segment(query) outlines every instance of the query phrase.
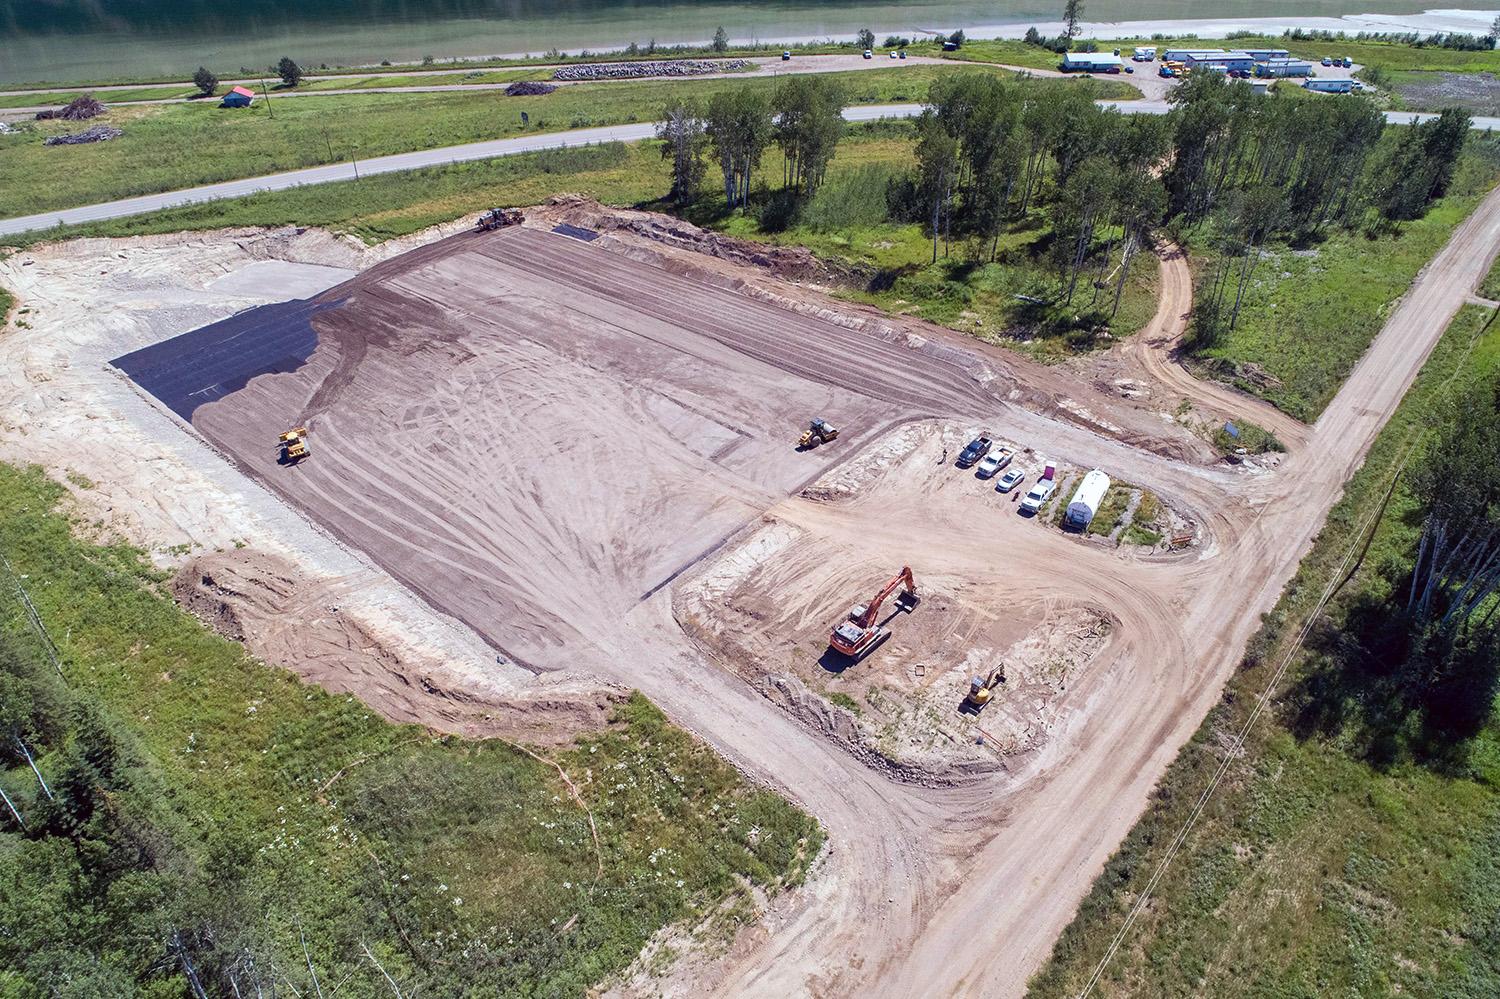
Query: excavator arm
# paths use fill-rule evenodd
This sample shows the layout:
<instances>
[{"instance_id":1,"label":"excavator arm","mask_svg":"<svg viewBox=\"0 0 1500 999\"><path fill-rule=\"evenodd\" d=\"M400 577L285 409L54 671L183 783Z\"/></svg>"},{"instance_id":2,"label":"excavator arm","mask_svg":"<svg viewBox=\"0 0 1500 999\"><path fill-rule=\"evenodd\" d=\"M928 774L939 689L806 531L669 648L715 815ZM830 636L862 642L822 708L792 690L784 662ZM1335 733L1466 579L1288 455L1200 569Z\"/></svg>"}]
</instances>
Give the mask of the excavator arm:
<instances>
[{"instance_id":1,"label":"excavator arm","mask_svg":"<svg viewBox=\"0 0 1500 999\"><path fill-rule=\"evenodd\" d=\"M899 588L903 586L906 593L915 595L916 590L912 571L908 565L880 591L867 607L864 614L855 621L861 629L871 628L878 619L879 610L885 601Z\"/></svg>"}]
</instances>

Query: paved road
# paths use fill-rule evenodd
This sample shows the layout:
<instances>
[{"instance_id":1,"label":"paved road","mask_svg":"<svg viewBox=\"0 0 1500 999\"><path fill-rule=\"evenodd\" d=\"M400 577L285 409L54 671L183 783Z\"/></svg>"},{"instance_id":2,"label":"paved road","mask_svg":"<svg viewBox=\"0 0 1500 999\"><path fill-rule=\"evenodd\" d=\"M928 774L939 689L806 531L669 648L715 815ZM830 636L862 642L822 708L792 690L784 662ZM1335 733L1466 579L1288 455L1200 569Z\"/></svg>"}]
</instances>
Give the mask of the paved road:
<instances>
[{"instance_id":1,"label":"paved road","mask_svg":"<svg viewBox=\"0 0 1500 999\"><path fill-rule=\"evenodd\" d=\"M618 141L630 142L651 138L655 133L656 123L636 123L529 135L397 154L349 163L340 163L130 198L68 209L0 220L0 236L140 214L167 208L301 186L356 179L361 176L405 171L451 163L492 158L542 150ZM891 104L849 107L843 112L846 120L853 122L916 116L923 107L919 104ZM1102 104L1129 113L1165 114L1171 106L1164 100L1103 101ZM1386 112L1387 122L1405 124L1431 119L1435 115L1406 112ZM1500 117L1475 117L1474 129L1500 130Z\"/></svg>"}]
</instances>

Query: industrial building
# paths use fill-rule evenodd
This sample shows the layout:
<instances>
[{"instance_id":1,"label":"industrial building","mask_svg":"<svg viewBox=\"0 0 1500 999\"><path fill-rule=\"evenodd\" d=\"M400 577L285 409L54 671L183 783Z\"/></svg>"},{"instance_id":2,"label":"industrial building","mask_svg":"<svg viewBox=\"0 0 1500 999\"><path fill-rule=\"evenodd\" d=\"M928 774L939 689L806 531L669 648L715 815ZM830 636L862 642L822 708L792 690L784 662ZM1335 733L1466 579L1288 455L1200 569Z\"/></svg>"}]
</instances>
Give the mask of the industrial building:
<instances>
[{"instance_id":1,"label":"industrial building","mask_svg":"<svg viewBox=\"0 0 1500 999\"><path fill-rule=\"evenodd\" d=\"M1235 51L1220 51L1213 53L1202 53L1191 55L1182 60L1190 70L1197 71L1230 72L1252 72L1257 62L1249 53Z\"/></svg>"},{"instance_id":2,"label":"industrial building","mask_svg":"<svg viewBox=\"0 0 1500 999\"><path fill-rule=\"evenodd\" d=\"M1177 62L1186 62L1192 57L1199 56L1222 55L1227 51L1223 49L1167 49L1161 55L1162 61Z\"/></svg>"},{"instance_id":3,"label":"industrial building","mask_svg":"<svg viewBox=\"0 0 1500 999\"><path fill-rule=\"evenodd\" d=\"M1290 59L1290 51L1283 49L1242 49L1257 62L1281 61Z\"/></svg>"},{"instance_id":4,"label":"industrial building","mask_svg":"<svg viewBox=\"0 0 1500 999\"><path fill-rule=\"evenodd\" d=\"M1068 52L1063 55L1061 66L1062 72L1121 73L1125 62L1120 57L1107 53Z\"/></svg>"},{"instance_id":5,"label":"industrial building","mask_svg":"<svg viewBox=\"0 0 1500 999\"><path fill-rule=\"evenodd\" d=\"M1288 59L1275 59L1264 62L1257 63L1253 71L1257 77L1271 78L1310 77L1312 73L1312 64L1308 61Z\"/></svg>"}]
</instances>

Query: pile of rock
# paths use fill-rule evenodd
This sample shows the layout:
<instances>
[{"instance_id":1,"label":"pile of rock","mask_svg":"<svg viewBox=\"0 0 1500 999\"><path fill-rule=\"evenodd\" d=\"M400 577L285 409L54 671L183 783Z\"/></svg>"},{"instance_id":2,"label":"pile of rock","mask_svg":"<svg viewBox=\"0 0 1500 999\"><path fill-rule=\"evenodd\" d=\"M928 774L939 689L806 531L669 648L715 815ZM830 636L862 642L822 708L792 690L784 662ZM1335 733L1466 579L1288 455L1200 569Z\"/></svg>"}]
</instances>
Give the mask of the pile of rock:
<instances>
[{"instance_id":1,"label":"pile of rock","mask_svg":"<svg viewBox=\"0 0 1500 999\"><path fill-rule=\"evenodd\" d=\"M535 81L519 81L506 86L505 93L509 96L534 96L548 94L554 92L557 88L551 84Z\"/></svg>"},{"instance_id":2,"label":"pile of rock","mask_svg":"<svg viewBox=\"0 0 1500 999\"><path fill-rule=\"evenodd\" d=\"M44 146L85 144L111 140L119 137L124 134L120 129L103 125L97 125L79 133L50 136L44 140Z\"/></svg>"},{"instance_id":3,"label":"pile of rock","mask_svg":"<svg viewBox=\"0 0 1500 999\"><path fill-rule=\"evenodd\" d=\"M91 119L105 113L106 107L89 93L76 98L62 109L47 109L36 114L36 120L59 119L73 121L82 121Z\"/></svg>"},{"instance_id":4,"label":"pile of rock","mask_svg":"<svg viewBox=\"0 0 1500 999\"><path fill-rule=\"evenodd\" d=\"M654 77L686 77L739 71L750 67L752 63L745 60L661 60L642 62L614 62L571 65L557 69L553 78L562 81L580 81L630 79Z\"/></svg>"}]
</instances>

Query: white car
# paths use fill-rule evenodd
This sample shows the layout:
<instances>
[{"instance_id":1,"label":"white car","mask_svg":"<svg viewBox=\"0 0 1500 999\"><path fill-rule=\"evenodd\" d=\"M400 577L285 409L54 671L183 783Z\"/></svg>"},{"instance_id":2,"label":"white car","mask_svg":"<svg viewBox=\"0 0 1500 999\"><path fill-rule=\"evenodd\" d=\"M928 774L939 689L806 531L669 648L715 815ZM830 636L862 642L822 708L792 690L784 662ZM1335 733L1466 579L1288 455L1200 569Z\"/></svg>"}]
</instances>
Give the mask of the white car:
<instances>
[{"instance_id":1,"label":"white car","mask_svg":"<svg viewBox=\"0 0 1500 999\"><path fill-rule=\"evenodd\" d=\"M1010 469L997 482L995 488L998 493L1009 493L1023 482L1025 478L1025 473L1018 469Z\"/></svg>"},{"instance_id":2,"label":"white car","mask_svg":"<svg viewBox=\"0 0 1500 999\"><path fill-rule=\"evenodd\" d=\"M989 452L976 466L976 477L986 479L991 477L1009 465L1013 458L1013 452L1006 448L998 448Z\"/></svg>"},{"instance_id":3,"label":"white car","mask_svg":"<svg viewBox=\"0 0 1500 999\"><path fill-rule=\"evenodd\" d=\"M1056 486L1054 480L1044 479L1039 481L1026 495L1020 503L1020 508L1022 512L1034 515L1038 512L1055 490Z\"/></svg>"}]
</instances>

